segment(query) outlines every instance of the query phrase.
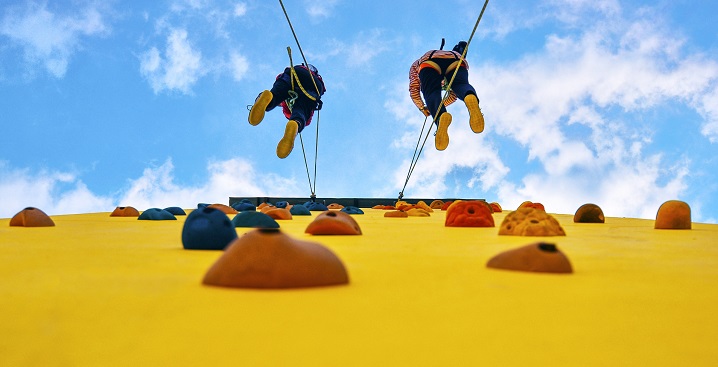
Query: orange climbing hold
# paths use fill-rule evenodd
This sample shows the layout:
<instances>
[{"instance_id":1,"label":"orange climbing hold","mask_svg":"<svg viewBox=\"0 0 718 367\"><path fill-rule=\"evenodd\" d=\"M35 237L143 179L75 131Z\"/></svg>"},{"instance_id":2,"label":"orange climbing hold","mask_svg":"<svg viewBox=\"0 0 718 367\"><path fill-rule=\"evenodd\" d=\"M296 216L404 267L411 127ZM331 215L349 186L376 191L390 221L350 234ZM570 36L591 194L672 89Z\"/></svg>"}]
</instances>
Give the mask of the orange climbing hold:
<instances>
[{"instance_id":1,"label":"orange climbing hold","mask_svg":"<svg viewBox=\"0 0 718 367\"><path fill-rule=\"evenodd\" d=\"M308 226L304 232L314 235L361 235L362 233L358 224L352 216L344 212L338 211L324 211L315 218Z\"/></svg>"},{"instance_id":2,"label":"orange climbing hold","mask_svg":"<svg viewBox=\"0 0 718 367\"><path fill-rule=\"evenodd\" d=\"M476 200L469 201L455 201L447 210L445 222L445 226L450 227L494 227L495 225L494 220L489 207L484 201Z\"/></svg>"}]
</instances>

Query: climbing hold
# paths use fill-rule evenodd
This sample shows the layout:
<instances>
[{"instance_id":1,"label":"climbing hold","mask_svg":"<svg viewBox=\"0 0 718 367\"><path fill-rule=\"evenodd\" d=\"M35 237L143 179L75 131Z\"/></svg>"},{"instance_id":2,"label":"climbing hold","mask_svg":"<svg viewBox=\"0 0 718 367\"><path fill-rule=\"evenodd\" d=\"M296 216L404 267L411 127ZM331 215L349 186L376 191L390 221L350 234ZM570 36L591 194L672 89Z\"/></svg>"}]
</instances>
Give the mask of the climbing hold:
<instances>
[{"instance_id":1,"label":"climbing hold","mask_svg":"<svg viewBox=\"0 0 718 367\"><path fill-rule=\"evenodd\" d=\"M216 203L208 206L208 207L216 209L221 211L226 214L230 215L233 214L237 214L238 212L237 210L227 205L223 204Z\"/></svg>"},{"instance_id":2,"label":"climbing hold","mask_svg":"<svg viewBox=\"0 0 718 367\"><path fill-rule=\"evenodd\" d=\"M494 227L495 225L493 217L490 208L485 201L477 200L471 200L469 201L455 201L447 210L445 222L445 227Z\"/></svg>"},{"instance_id":3,"label":"climbing hold","mask_svg":"<svg viewBox=\"0 0 718 367\"><path fill-rule=\"evenodd\" d=\"M9 226L36 227L46 227L55 226L54 221L45 213L41 210L37 208L33 207L26 207L15 215L9 222Z\"/></svg>"},{"instance_id":4,"label":"climbing hold","mask_svg":"<svg viewBox=\"0 0 718 367\"><path fill-rule=\"evenodd\" d=\"M283 208L290 209L286 207L291 205L286 201L279 201L275 203L276 208Z\"/></svg>"},{"instance_id":5,"label":"climbing hold","mask_svg":"<svg viewBox=\"0 0 718 367\"><path fill-rule=\"evenodd\" d=\"M429 217L430 213L424 209L420 208L416 207L418 208L412 208L406 211L405 211L408 216L425 217Z\"/></svg>"},{"instance_id":6,"label":"climbing hold","mask_svg":"<svg viewBox=\"0 0 718 367\"><path fill-rule=\"evenodd\" d=\"M502 207L496 202L489 203L489 204L493 212L502 212Z\"/></svg>"},{"instance_id":7,"label":"climbing hold","mask_svg":"<svg viewBox=\"0 0 718 367\"><path fill-rule=\"evenodd\" d=\"M353 206L347 206L343 208L340 210L348 214L364 214L364 211L361 209L357 207Z\"/></svg>"},{"instance_id":8,"label":"climbing hold","mask_svg":"<svg viewBox=\"0 0 718 367\"><path fill-rule=\"evenodd\" d=\"M300 204L296 204L291 207L290 212L293 216L297 215L302 216L306 216L311 215L310 211L304 205Z\"/></svg>"},{"instance_id":9,"label":"climbing hold","mask_svg":"<svg viewBox=\"0 0 718 367\"><path fill-rule=\"evenodd\" d=\"M323 204L318 202L309 201L304 204L305 207L311 211L324 211L329 210L326 205Z\"/></svg>"},{"instance_id":10,"label":"climbing hold","mask_svg":"<svg viewBox=\"0 0 718 367\"><path fill-rule=\"evenodd\" d=\"M444 204L445 203L441 200L435 200L431 202L430 207L433 209L439 209L439 211Z\"/></svg>"},{"instance_id":11,"label":"climbing hold","mask_svg":"<svg viewBox=\"0 0 718 367\"><path fill-rule=\"evenodd\" d=\"M349 214L339 211L325 211L317 216L308 226L304 232L314 235L361 235L362 233L358 223Z\"/></svg>"},{"instance_id":12,"label":"climbing hold","mask_svg":"<svg viewBox=\"0 0 718 367\"><path fill-rule=\"evenodd\" d=\"M276 229L280 227L278 223L271 217L266 214L261 212L251 211L247 211L238 213L232 220L232 224L236 227L272 228Z\"/></svg>"},{"instance_id":13,"label":"climbing hold","mask_svg":"<svg viewBox=\"0 0 718 367\"><path fill-rule=\"evenodd\" d=\"M349 284L348 274L341 260L330 250L321 244L294 239L276 229L258 229L249 232L233 241L225 250L222 255L210 268L204 276L203 284L222 287L280 289Z\"/></svg>"},{"instance_id":14,"label":"climbing hold","mask_svg":"<svg viewBox=\"0 0 718 367\"><path fill-rule=\"evenodd\" d=\"M524 207L510 213L504 218L499 231L499 235L537 236L565 236L565 232L556 219L542 210L530 207Z\"/></svg>"},{"instance_id":15,"label":"climbing hold","mask_svg":"<svg viewBox=\"0 0 718 367\"><path fill-rule=\"evenodd\" d=\"M179 215L186 215L186 213L182 208L178 207L169 207L164 209L166 211L167 211L176 216Z\"/></svg>"},{"instance_id":16,"label":"climbing hold","mask_svg":"<svg viewBox=\"0 0 718 367\"><path fill-rule=\"evenodd\" d=\"M397 211L389 211L385 213L384 212L384 217L399 218L406 218L409 216L406 212L399 210L395 210Z\"/></svg>"},{"instance_id":17,"label":"climbing hold","mask_svg":"<svg viewBox=\"0 0 718 367\"><path fill-rule=\"evenodd\" d=\"M691 211L690 207L686 202L675 200L670 200L663 203L659 208L656 217L654 228L657 229L692 229Z\"/></svg>"},{"instance_id":18,"label":"climbing hold","mask_svg":"<svg viewBox=\"0 0 718 367\"><path fill-rule=\"evenodd\" d=\"M276 220L290 220L292 219L292 215L289 209L276 207L272 209L265 212L265 214Z\"/></svg>"},{"instance_id":19,"label":"climbing hold","mask_svg":"<svg viewBox=\"0 0 718 367\"><path fill-rule=\"evenodd\" d=\"M573 220L576 223L604 223L605 219L604 214L599 206L591 203L587 203L579 207L575 213Z\"/></svg>"},{"instance_id":20,"label":"climbing hold","mask_svg":"<svg viewBox=\"0 0 718 367\"><path fill-rule=\"evenodd\" d=\"M529 201L524 201L521 205L520 203L519 209L522 208L528 207L537 209L545 211L544 205L540 203L536 203Z\"/></svg>"},{"instance_id":21,"label":"climbing hold","mask_svg":"<svg viewBox=\"0 0 718 367\"><path fill-rule=\"evenodd\" d=\"M419 201L416 205L417 208L422 209L427 212L429 213L433 212L433 209L423 201Z\"/></svg>"},{"instance_id":22,"label":"climbing hold","mask_svg":"<svg viewBox=\"0 0 718 367\"><path fill-rule=\"evenodd\" d=\"M169 212L162 209L156 208L151 208L144 211L138 218L138 220L176 220L175 216Z\"/></svg>"},{"instance_id":23,"label":"climbing hold","mask_svg":"<svg viewBox=\"0 0 718 367\"><path fill-rule=\"evenodd\" d=\"M112 217L137 217L141 214L139 212L136 208L129 206L125 206L127 207L116 207L112 213L109 215Z\"/></svg>"},{"instance_id":24,"label":"climbing hold","mask_svg":"<svg viewBox=\"0 0 718 367\"><path fill-rule=\"evenodd\" d=\"M557 248L555 244L539 242L503 252L495 256L488 261L486 266L490 268L530 272L557 273L573 273L572 266L567 257Z\"/></svg>"},{"instance_id":25,"label":"climbing hold","mask_svg":"<svg viewBox=\"0 0 718 367\"><path fill-rule=\"evenodd\" d=\"M235 210L240 211L238 212L249 211L256 211L256 207L254 204L245 202L242 202L237 205L234 206Z\"/></svg>"},{"instance_id":26,"label":"climbing hold","mask_svg":"<svg viewBox=\"0 0 718 367\"><path fill-rule=\"evenodd\" d=\"M339 210L343 208L344 208L344 206L340 204L336 203L332 203L327 206L327 207L329 210L336 209L334 210Z\"/></svg>"},{"instance_id":27,"label":"climbing hold","mask_svg":"<svg viewBox=\"0 0 718 367\"><path fill-rule=\"evenodd\" d=\"M442 211L444 211L448 209L453 203L453 201L447 201L446 203L445 201L441 208Z\"/></svg>"},{"instance_id":28,"label":"climbing hold","mask_svg":"<svg viewBox=\"0 0 718 367\"><path fill-rule=\"evenodd\" d=\"M214 208L208 207L192 211L187 217L182 229L182 244L185 249L214 250L222 250L232 241L237 238L237 233L233 224L224 212Z\"/></svg>"}]
</instances>

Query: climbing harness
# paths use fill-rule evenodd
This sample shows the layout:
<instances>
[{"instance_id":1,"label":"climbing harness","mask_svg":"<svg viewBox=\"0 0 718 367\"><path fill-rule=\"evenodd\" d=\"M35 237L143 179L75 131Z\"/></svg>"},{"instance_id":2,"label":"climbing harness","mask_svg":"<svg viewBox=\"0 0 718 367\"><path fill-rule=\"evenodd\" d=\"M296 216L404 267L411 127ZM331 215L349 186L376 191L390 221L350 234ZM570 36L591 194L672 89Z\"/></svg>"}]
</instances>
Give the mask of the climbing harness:
<instances>
[{"instance_id":1,"label":"climbing harness","mask_svg":"<svg viewBox=\"0 0 718 367\"><path fill-rule=\"evenodd\" d=\"M316 184L318 153L319 129L320 115L319 111L322 105L321 100L319 100L306 91L300 82L297 74L294 68L294 64L292 60L291 48L287 47L290 60L290 65L292 76L292 92L295 94L290 93L290 102L286 105L293 107L294 103L298 97L298 93L294 89L294 83L295 79L302 93L312 100L317 102L318 105L315 126L316 124L316 133L314 163L314 181L310 176L306 154L301 132L299 134L300 142L311 193L310 198L314 201L316 197ZM305 65L310 65L307 61L302 49L299 41L282 0L279 0L279 2L294 38ZM310 76L318 97L322 95L321 94L313 74L310 69Z\"/></svg>"},{"instance_id":2,"label":"climbing harness","mask_svg":"<svg viewBox=\"0 0 718 367\"><path fill-rule=\"evenodd\" d=\"M467 43L458 60L451 78L444 88L445 93L434 116L438 116L440 112L451 92L451 87L458 72L460 64L464 62L467 51L488 4L489 0L485 0L483 7L478 17ZM398 196L398 200L402 200L406 187L415 168L419 158L435 124L436 124L436 118L432 119L432 124L429 128L420 149L419 147L419 143L421 139L428 116L426 116L422 128L418 142L413 155L404 185ZM442 49L445 41L442 38ZM453 67L453 63L449 68Z\"/></svg>"}]
</instances>

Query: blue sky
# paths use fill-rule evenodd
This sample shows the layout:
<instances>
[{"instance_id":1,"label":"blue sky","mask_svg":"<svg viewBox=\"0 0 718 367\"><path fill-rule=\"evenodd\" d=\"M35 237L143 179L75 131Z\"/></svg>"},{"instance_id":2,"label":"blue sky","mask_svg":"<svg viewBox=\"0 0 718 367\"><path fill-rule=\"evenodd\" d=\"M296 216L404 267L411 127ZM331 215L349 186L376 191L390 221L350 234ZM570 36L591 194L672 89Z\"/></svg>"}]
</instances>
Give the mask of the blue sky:
<instances>
[{"instance_id":1,"label":"blue sky","mask_svg":"<svg viewBox=\"0 0 718 367\"><path fill-rule=\"evenodd\" d=\"M259 126L249 126L247 108L289 62L285 47L292 46L296 63L300 55L278 1L167 0L163 1L5 1L0 7L0 215L8 218L29 205L53 214L110 211L120 204L138 207L194 206L200 202L227 202L230 196L310 196L310 190L299 141L290 157L280 161L274 151L286 121L279 111L270 111ZM454 117L448 150L438 152L430 138L406 189L405 197L452 197L483 198L513 209L526 199L543 203L549 212L572 213L585 202L600 204L607 216L653 218L662 201L677 199L690 203L695 222L718 223L718 32L711 15L718 13L718 3L689 1L492 0L469 47L470 81L477 90L486 121L484 134L471 133L465 107L459 102L448 107ZM287 1L285 5L308 61L317 66L328 88L319 118L319 150L315 193L320 197L398 197L424 120L408 96L408 72L411 62L446 39L447 47L469 38L483 1L447 0L438 12L433 1ZM314 159L315 122L302 133L311 172Z\"/></svg>"}]
</instances>

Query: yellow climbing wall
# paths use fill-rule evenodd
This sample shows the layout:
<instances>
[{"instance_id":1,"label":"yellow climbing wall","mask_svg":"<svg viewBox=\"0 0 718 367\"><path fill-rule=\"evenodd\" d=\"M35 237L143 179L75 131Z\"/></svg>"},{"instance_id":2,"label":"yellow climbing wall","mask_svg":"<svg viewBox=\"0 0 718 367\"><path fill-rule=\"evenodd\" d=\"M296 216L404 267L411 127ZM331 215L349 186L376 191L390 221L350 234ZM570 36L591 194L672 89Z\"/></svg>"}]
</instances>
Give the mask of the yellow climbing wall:
<instances>
[{"instance_id":1,"label":"yellow climbing wall","mask_svg":"<svg viewBox=\"0 0 718 367\"><path fill-rule=\"evenodd\" d=\"M176 221L139 221L135 218L109 217L109 213L53 216L56 226L43 228L9 227L9 219L0 219L0 366L181 366L241 365L264 366L523 366L530 365L595 366L621 365L628 366L714 366L718 360L718 225L693 223L693 230L654 230L653 221L607 217L605 224L574 224L571 215L556 215L568 236L542 238L498 236L498 225L508 212L494 213L497 228L448 228L443 225L446 212L435 211L431 217L383 218L383 210L365 209L366 214L354 216L363 230L362 236L309 236L303 231L316 215L279 222L286 234L326 245L342 259L350 275L349 286L291 290L254 290L215 288L200 285L204 273L220 255L219 251L183 251L180 236L185 216ZM576 273L568 275L535 274L488 269L484 264L497 253L538 241L554 242L568 256Z\"/></svg>"}]
</instances>

